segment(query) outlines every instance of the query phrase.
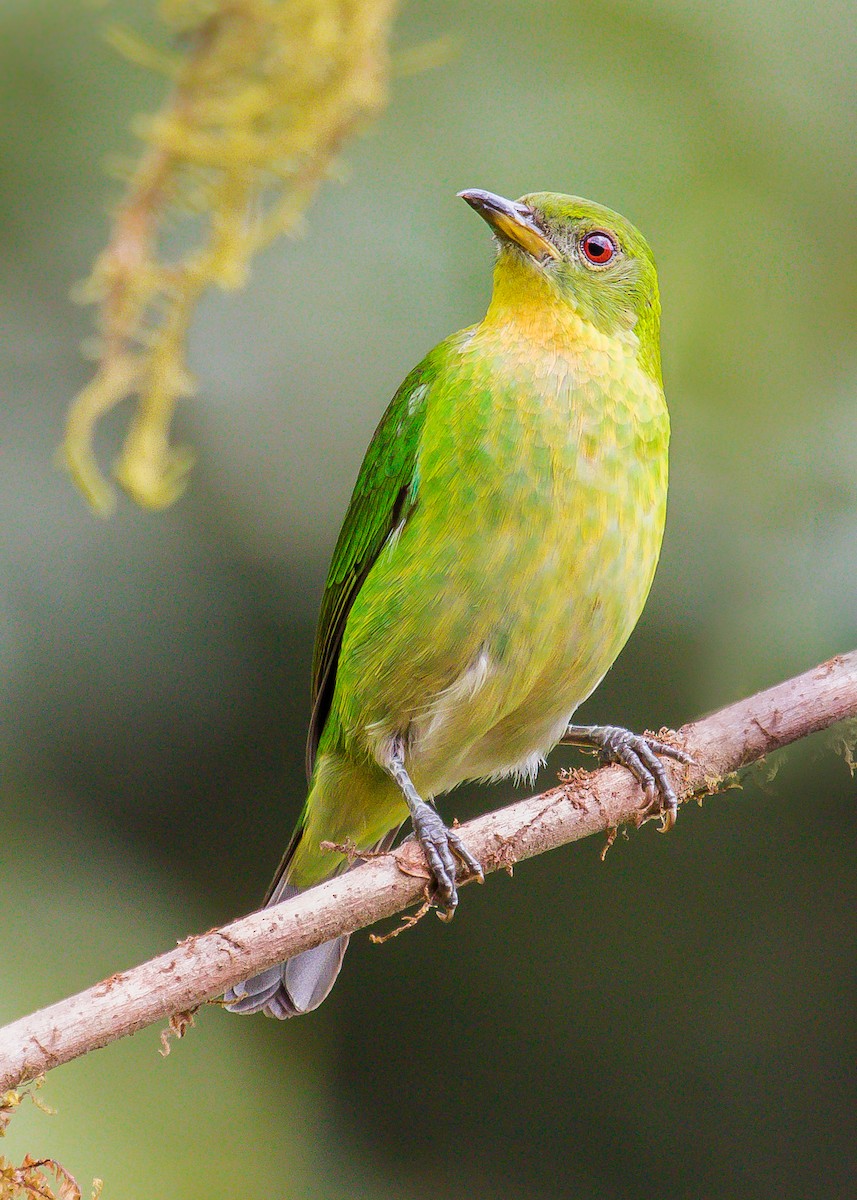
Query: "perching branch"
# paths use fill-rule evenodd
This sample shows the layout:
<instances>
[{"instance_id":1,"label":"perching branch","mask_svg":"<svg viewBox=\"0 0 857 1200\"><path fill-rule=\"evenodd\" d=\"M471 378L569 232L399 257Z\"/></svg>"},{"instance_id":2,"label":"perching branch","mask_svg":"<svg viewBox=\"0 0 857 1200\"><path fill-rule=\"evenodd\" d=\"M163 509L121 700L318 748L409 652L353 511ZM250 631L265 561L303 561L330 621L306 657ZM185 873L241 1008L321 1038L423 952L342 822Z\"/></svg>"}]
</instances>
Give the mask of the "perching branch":
<instances>
[{"instance_id":1,"label":"perching branch","mask_svg":"<svg viewBox=\"0 0 857 1200\"><path fill-rule=\"evenodd\" d=\"M395 852L372 860L295 898L180 943L175 949L135 968L114 975L86 991L0 1029L0 1092L155 1022L190 1010L255 972L327 940L390 917L422 899L427 877L422 855L415 843L405 843ZM857 714L857 651L836 657L808 672L678 730L677 739L699 766L668 765L681 801L715 792L729 775L779 748ZM488 873L591 834L612 830L639 817L640 790L623 767L609 766L593 772L574 772L557 788L469 821L460 833Z\"/></svg>"}]
</instances>

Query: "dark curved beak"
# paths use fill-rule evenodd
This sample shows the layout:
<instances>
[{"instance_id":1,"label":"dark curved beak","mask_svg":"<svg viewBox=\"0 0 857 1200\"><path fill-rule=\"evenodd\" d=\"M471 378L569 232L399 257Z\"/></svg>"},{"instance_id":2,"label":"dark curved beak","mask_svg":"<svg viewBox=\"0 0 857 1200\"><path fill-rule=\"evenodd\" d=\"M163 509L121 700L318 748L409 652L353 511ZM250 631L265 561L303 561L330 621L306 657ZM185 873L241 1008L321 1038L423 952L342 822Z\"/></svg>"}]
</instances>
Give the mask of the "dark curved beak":
<instances>
[{"instance_id":1,"label":"dark curved beak","mask_svg":"<svg viewBox=\"0 0 857 1200\"><path fill-rule=\"evenodd\" d=\"M539 261L549 257L556 260L561 259L561 254L549 240L537 221L533 210L526 205L506 199L490 192L479 189L468 189L458 193L492 228L499 237L517 245Z\"/></svg>"}]
</instances>

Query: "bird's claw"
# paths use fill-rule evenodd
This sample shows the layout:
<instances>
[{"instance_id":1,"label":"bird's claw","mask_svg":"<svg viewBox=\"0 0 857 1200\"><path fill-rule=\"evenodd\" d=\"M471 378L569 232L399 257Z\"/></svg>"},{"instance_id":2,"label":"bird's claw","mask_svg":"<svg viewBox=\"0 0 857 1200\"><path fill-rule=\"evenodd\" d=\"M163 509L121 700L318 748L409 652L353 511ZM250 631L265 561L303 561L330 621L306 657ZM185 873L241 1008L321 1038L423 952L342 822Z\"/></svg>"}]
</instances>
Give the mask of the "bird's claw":
<instances>
[{"instance_id":1,"label":"bird's claw","mask_svg":"<svg viewBox=\"0 0 857 1200\"><path fill-rule=\"evenodd\" d=\"M434 883L433 898L439 905L438 915L445 921L451 920L458 902L456 881L458 874L456 859L466 868L466 877L472 877L482 882L484 878L481 865L469 851L456 831L446 826L435 809L423 802L422 806L411 815L416 838L421 848Z\"/></svg>"},{"instance_id":2,"label":"bird's claw","mask_svg":"<svg viewBox=\"0 0 857 1200\"><path fill-rule=\"evenodd\" d=\"M660 818L659 832L668 832L676 823L679 801L663 763L658 756L668 757L685 765L695 765L695 760L683 750L652 737L636 734L621 727L607 726L569 727L568 741L574 744L587 744L597 748L603 760L626 766L643 789L644 799L637 822L638 827L652 819Z\"/></svg>"}]
</instances>

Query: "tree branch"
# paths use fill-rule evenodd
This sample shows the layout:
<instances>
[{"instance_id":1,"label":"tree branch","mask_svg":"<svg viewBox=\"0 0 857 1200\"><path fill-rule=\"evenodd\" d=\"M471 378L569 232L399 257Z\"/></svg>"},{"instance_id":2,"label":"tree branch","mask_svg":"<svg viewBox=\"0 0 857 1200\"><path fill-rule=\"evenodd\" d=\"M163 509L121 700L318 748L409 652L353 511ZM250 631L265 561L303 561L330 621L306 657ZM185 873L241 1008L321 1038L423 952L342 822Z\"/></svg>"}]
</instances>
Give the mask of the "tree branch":
<instances>
[{"instance_id":1,"label":"tree branch","mask_svg":"<svg viewBox=\"0 0 857 1200\"><path fill-rule=\"evenodd\" d=\"M329 939L392 916L423 898L427 874L420 850L409 841L393 853L372 859L354 870L283 903L181 942L175 949L133 969L116 974L85 991L0 1029L0 1092L153 1023L195 1007L253 973ZM844 719L857 716L857 650L678 730L677 740L699 764L689 767L667 764L682 801L715 792L727 776L779 748ZM459 832L488 873L594 833L609 831L639 818L639 788L624 768L612 766L591 772L576 771L556 788L469 821Z\"/></svg>"}]
</instances>

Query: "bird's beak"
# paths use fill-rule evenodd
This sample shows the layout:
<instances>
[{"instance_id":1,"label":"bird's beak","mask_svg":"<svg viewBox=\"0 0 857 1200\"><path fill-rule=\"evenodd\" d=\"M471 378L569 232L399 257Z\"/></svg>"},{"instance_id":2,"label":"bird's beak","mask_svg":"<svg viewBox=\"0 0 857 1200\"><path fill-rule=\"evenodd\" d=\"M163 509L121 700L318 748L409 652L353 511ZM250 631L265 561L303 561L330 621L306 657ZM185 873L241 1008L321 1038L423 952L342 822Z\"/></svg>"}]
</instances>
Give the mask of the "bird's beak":
<instances>
[{"instance_id":1,"label":"bird's beak","mask_svg":"<svg viewBox=\"0 0 857 1200\"><path fill-rule=\"evenodd\" d=\"M458 193L494 230L500 238L514 243L538 260L549 258L556 260L561 259L561 254L548 239L536 220L533 210L523 204L506 199L490 192L478 189L468 189Z\"/></svg>"}]
</instances>

